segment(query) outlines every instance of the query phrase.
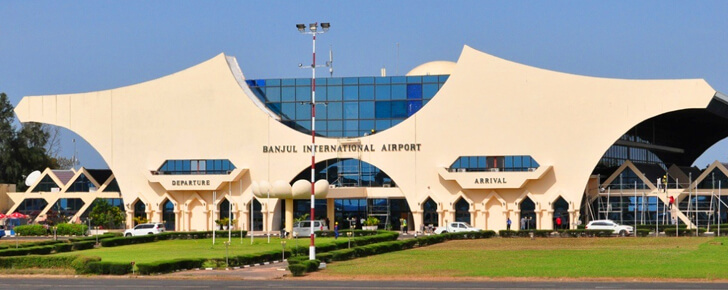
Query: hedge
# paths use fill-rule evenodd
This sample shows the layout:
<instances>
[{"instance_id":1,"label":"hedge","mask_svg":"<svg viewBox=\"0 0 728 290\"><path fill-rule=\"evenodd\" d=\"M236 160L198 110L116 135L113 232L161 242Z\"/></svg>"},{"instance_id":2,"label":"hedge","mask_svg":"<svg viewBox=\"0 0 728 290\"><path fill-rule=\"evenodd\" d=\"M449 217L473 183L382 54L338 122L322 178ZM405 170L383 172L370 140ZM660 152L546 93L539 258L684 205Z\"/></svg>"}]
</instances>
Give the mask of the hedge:
<instances>
[{"instance_id":1,"label":"hedge","mask_svg":"<svg viewBox=\"0 0 728 290\"><path fill-rule=\"evenodd\" d=\"M17 226L13 229L18 235L25 236L43 236L47 235L47 231L43 225L35 224L31 224L33 225L23 225Z\"/></svg>"},{"instance_id":2,"label":"hedge","mask_svg":"<svg viewBox=\"0 0 728 290\"><path fill-rule=\"evenodd\" d=\"M81 250L91 249L94 248L95 244L95 241L84 241L82 242L77 242L71 243L72 247L72 250L76 251Z\"/></svg>"},{"instance_id":3,"label":"hedge","mask_svg":"<svg viewBox=\"0 0 728 290\"><path fill-rule=\"evenodd\" d=\"M20 269L29 268L70 268L72 263L78 258L75 256L21 256L17 257L8 257L0 258L0 268Z\"/></svg>"},{"instance_id":4,"label":"hedge","mask_svg":"<svg viewBox=\"0 0 728 290\"><path fill-rule=\"evenodd\" d=\"M185 259L178 259L148 263L136 264L140 274L144 275L148 275L158 273L167 273L182 269L190 269L201 268L206 259L202 258L189 258Z\"/></svg>"},{"instance_id":5,"label":"hedge","mask_svg":"<svg viewBox=\"0 0 728 290\"><path fill-rule=\"evenodd\" d=\"M677 234L680 236L695 236L695 229L678 228L677 230ZM664 232L666 236L676 236L676 231L674 227L672 228L665 228ZM698 228L698 235L702 235L705 233L706 229L702 228Z\"/></svg>"},{"instance_id":6,"label":"hedge","mask_svg":"<svg viewBox=\"0 0 728 290\"><path fill-rule=\"evenodd\" d=\"M511 230L501 230L497 233L502 237L530 237L531 233L533 233L535 237L549 237L552 232L554 232L554 230L517 230L519 231Z\"/></svg>"},{"instance_id":7,"label":"hedge","mask_svg":"<svg viewBox=\"0 0 728 290\"><path fill-rule=\"evenodd\" d=\"M13 248L4 250L0 250L0 256L19 256L35 254L38 255L46 255L51 253L54 249L53 244L48 246L39 246L20 248Z\"/></svg>"},{"instance_id":8,"label":"hedge","mask_svg":"<svg viewBox=\"0 0 728 290\"><path fill-rule=\"evenodd\" d=\"M104 233L106 234L98 235L99 236L95 235L85 237L69 238L68 240L71 242L93 241L95 242L97 238L99 240L117 237L121 237L123 235L120 233Z\"/></svg>"},{"instance_id":9,"label":"hedge","mask_svg":"<svg viewBox=\"0 0 728 290\"><path fill-rule=\"evenodd\" d=\"M339 237L342 238L347 238L347 233L349 232L353 232L353 237L376 235L379 233L384 232L386 231L375 231L355 230L340 230L339 233ZM316 231L314 232L317 237L334 237L336 233L332 230L327 230L329 231Z\"/></svg>"},{"instance_id":10,"label":"hedge","mask_svg":"<svg viewBox=\"0 0 728 290\"><path fill-rule=\"evenodd\" d=\"M97 262L90 262L86 264L86 268L85 273L93 274L114 275L124 275L132 272L132 267L131 263L113 262L107 262L99 261Z\"/></svg>"},{"instance_id":11,"label":"hedge","mask_svg":"<svg viewBox=\"0 0 728 290\"><path fill-rule=\"evenodd\" d=\"M82 236L86 235L88 228L88 226L84 224L83 224L62 223L57 225L57 229L56 234L59 235L69 235Z\"/></svg>"}]
</instances>

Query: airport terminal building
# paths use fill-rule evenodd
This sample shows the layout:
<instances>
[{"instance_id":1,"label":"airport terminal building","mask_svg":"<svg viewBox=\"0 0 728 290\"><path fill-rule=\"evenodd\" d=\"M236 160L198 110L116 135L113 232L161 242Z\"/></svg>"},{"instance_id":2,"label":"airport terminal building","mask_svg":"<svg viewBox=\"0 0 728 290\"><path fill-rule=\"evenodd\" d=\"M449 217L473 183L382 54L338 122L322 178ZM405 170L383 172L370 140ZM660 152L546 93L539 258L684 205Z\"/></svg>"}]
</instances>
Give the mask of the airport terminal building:
<instances>
[{"instance_id":1,"label":"airport terminal building","mask_svg":"<svg viewBox=\"0 0 728 290\"><path fill-rule=\"evenodd\" d=\"M481 229L502 230L510 217L516 229L522 220L527 228L552 229L557 217L566 229L590 219L609 218L622 222L663 223L673 218L687 224L726 222L725 198L719 191L728 182L726 165L716 162L704 169L689 167L705 150L728 135L728 98L700 79L670 80L630 80L590 77L550 71L504 60L465 46L457 63L437 62L424 64L404 76L316 78L316 166L315 170L316 218L337 221L345 229L350 221L372 216L379 218L381 228L399 229L401 219L407 219L410 230L419 230L425 225L441 225L448 221L465 221ZM233 56L220 55L193 67L152 81L109 90L77 94L24 97L15 110L21 122L39 122L65 127L85 138L103 157L111 171L73 170L65 181L48 169L26 192L14 193L7 212L20 211L31 215L48 214L61 199L84 198L70 215L80 219L94 198L110 198L126 212L128 227L136 215L166 224L169 230L186 231L211 230L215 220L232 214L239 229L258 230L291 229L294 219L310 212L311 176L311 79L246 79ZM70 189L81 177L93 183L79 190ZM670 196L678 200L672 210L665 209Z\"/></svg>"}]
</instances>

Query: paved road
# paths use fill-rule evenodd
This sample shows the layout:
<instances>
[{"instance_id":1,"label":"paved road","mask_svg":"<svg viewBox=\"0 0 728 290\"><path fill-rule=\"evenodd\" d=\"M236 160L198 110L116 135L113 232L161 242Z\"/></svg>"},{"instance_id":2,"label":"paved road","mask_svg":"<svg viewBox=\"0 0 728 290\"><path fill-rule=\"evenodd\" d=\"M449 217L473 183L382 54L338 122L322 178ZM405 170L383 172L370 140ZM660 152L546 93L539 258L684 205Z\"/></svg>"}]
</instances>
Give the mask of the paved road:
<instances>
[{"instance_id":1,"label":"paved road","mask_svg":"<svg viewBox=\"0 0 728 290\"><path fill-rule=\"evenodd\" d=\"M388 290L393 289L555 289L728 289L728 283L671 283L597 282L510 282L506 281L490 282L476 282L386 281L310 281L291 279L271 281L212 280L184 280L137 278L70 278L66 279L56 278L1 278L0 283L0 289L125 289L129 288L140 289L165 287L172 289L364 289Z\"/></svg>"}]
</instances>

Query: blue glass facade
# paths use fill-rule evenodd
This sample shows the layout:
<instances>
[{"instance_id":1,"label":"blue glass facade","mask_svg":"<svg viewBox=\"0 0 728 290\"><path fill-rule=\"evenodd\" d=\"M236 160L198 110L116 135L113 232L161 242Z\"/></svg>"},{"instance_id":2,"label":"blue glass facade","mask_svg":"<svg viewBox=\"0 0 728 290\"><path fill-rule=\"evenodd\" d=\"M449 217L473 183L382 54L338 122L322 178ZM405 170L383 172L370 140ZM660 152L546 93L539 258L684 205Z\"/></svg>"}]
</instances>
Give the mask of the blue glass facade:
<instances>
[{"instance_id":1,"label":"blue glass facade","mask_svg":"<svg viewBox=\"0 0 728 290\"><path fill-rule=\"evenodd\" d=\"M417 112L436 94L448 78L448 74L428 76L364 77L329 78L316 79L316 135L328 137L360 137L373 131L380 131L390 128ZM253 92L272 111L280 115L283 123L290 127L305 133L310 133L311 127L311 79L263 79L246 81Z\"/></svg>"}]
</instances>

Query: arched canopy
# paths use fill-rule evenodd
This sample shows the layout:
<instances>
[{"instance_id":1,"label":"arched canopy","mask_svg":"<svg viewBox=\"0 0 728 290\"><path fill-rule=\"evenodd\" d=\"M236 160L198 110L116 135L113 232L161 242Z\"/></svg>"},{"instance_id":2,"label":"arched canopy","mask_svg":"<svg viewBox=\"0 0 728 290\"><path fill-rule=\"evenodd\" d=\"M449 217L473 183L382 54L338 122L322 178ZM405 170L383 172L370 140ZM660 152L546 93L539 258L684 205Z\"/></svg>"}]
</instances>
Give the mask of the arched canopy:
<instances>
[{"instance_id":1,"label":"arched canopy","mask_svg":"<svg viewBox=\"0 0 728 290\"><path fill-rule=\"evenodd\" d=\"M316 179L326 179L331 185L353 187L396 187L395 182L383 171L377 167L367 162L351 158L344 158L340 159L337 158L320 161L315 165ZM311 172L309 166L300 172L296 177L291 180L291 184L299 180L311 180Z\"/></svg>"}]
</instances>

